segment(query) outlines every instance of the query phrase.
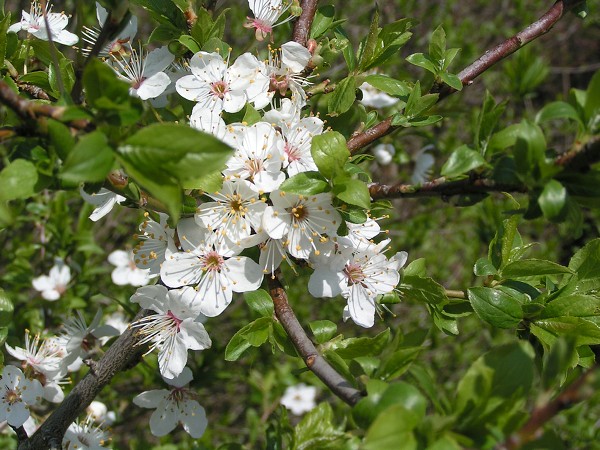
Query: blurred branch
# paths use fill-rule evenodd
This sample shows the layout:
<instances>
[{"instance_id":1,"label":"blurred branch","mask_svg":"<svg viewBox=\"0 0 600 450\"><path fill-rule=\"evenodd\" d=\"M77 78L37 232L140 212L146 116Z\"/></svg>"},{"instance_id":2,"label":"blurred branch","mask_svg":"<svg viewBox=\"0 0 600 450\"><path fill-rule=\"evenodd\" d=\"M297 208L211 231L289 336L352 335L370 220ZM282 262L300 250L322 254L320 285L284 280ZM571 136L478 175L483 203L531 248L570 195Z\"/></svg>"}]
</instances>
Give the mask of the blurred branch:
<instances>
[{"instance_id":1,"label":"blurred branch","mask_svg":"<svg viewBox=\"0 0 600 450\"><path fill-rule=\"evenodd\" d=\"M552 27L566 12L583 3L583 0L558 0L540 19L525 28L514 36L484 53L481 57L461 71L458 76L465 87L473 83L473 80L494 65L526 44L548 32ZM397 127L392 126L392 116L348 140L347 145L350 152L354 153L380 138L394 131ZM447 86L434 86L433 92L439 91L441 99L457 91Z\"/></svg>"},{"instance_id":2,"label":"blurred branch","mask_svg":"<svg viewBox=\"0 0 600 450\"><path fill-rule=\"evenodd\" d=\"M59 107L40 103L28 100L23 98L13 91L9 85L4 81L0 79L0 103L5 105L14 111L20 117L26 121L37 121L41 117L49 117L58 120L62 120L63 115L67 111L67 107ZM68 125L73 128L89 131L95 127L90 121L82 119L68 121Z\"/></svg>"},{"instance_id":3,"label":"blurred branch","mask_svg":"<svg viewBox=\"0 0 600 450\"><path fill-rule=\"evenodd\" d=\"M17 438L17 442L20 443L28 439L28 436L26 431L23 426L17 427L10 426L16 434Z\"/></svg>"},{"instance_id":4,"label":"blurred branch","mask_svg":"<svg viewBox=\"0 0 600 450\"><path fill-rule=\"evenodd\" d=\"M372 182L369 186L370 195L375 200L377 199L429 197L448 197L459 195L478 194L492 192L527 192L527 186L515 184L501 184L487 178L482 178L475 176L468 177L470 178L454 181L447 181L446 177L441 177L432 181L418 185L404 184L400 183L392 185L386 185Z\"/></svg>"},{"instance_id":5,"label":"blurred branch","mask_svg":"<svg viewBox=\"0 0 600 450\"><path fill-rule=\"evenodd\" d=\"M90 365L90 370L86 375L71 391L64 400L52 413L32 436L19 444L18 450L36 450L49 449L54 447L61 448L62 439L68 427L86 408L117 373L130 368L138 363L145 348L138 345L139 339L135 330L127 328L108 349L101 359L95 363ZM141 310L132 321L138 320L150 314L150 310Z\"/></svg>"},{"instance_id":6,"label":"blurred branch","mask_svg":"<svg viewBox=\"0 0 600 450\"><path fill-rule=\"evenodd\" d=\"M545 404L537 407L532 412L529 421L517 432L510 436L506 442L501 448L507 450L515 450L522 447L523 445L536 439L541 436L542 432L541 428L561 411L570 408L574 404L585 400L590 394L583 389L587 380L597 367L593 367L586 371L560 394L557 397Z\"/></svg>"},{"instance_id":7,"label":"blurred branch","mask_svg":"<svg viewBox=\"0 0 600 450\"><path fill-rule=\"evenodd\" d=\"M276 276L268 279L269 288L269 292L274 304L275 314L293 343L296 349L303 359L307 367L326 385L330 388L332 392L348 404L355 405L362 396L361 392L353 387L350 383L331 367L327 361L320 355L300 324L289 304L286 292L278 278L279 272L277 272Z\"/></svg>"},{"instance_id":8,"label":"blurred branch","mask_svg":"<svg viewBox=\"0 0 600 450\"><path fill-rule=\"evenodd\" d=\"M303 11L294 24L292 38L296 42L306 47L311 26L317 9L318 0L302 0L300 5Z\"/></svg>"}]
</instances>

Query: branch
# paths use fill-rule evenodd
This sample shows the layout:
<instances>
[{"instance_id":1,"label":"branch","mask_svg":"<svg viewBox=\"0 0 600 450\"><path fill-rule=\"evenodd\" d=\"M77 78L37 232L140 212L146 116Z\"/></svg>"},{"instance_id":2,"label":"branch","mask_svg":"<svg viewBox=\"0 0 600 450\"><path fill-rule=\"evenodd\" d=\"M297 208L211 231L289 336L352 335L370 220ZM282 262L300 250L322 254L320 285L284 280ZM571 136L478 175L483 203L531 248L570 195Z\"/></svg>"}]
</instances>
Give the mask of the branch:
<instances>
[{"instance_id":1,"label":"branch","mask_svg":"<svg viewBox=\"0 0 600 450\"><path fill-rule=\"evenodd\" d=\"M33 435L19 445L18 450L37 450L48 449L54 446L60 447L64 434L69 426L85 409L118 372L125 370L136 364L144 351L144 347L137 346L139 339L135 330L129 328L111 345L101 359L97 363L91 364L90 372L75 386L64 400L53 412ZM141 310L132 321L138 320L150 314L150 310Z\"/></svg>"},{"instance_id":2,"label":"branch","mask_svg":"<svg viewBox=\"0 0 600 450\"><path fill-rule=\"evenodd\" d=\"M448 181L443 177L418 185L405 184L399 183L391 185L372 183L369 186L370 195L374 200L378 199L430 197L450 197L456 195L480 194L491 192L528 192L529 188L523 184L502 184L490 179L472 174L469 178L455 181ZM577 142L573 149L559 156L554 160L554 164L566 171L580 171L589 167L600 160L600 136L595 136L583 144Z\"/></svg>"},{"instance_id":3,"label":"branch","mask_svg":"<svg viewBox=\"0 0 600 450\"><path fill-rule=\"evenodd\" d=\"M306 47L311 26L317 9L318 0L302 0L301 3L302 12L294 24L292 40Z\"/></svg>"},{"instance_id":4,"label":"branch","mask_svg":"<svg viewBox=\"0 0 600 450\"><path fill-rule=\"evenodd\" d=\"M464 86L470 86L475 78L503 59L513 53L521 47L548 32L557 21L569 10L581 4L583 0L558 0L541 18L504 42L485 52L484 55L461 71L458 76ZM392 126L392 116L348 140L347 145L350 152L354 153L380 138L394 131L397 127ZM440 99L456 91L447 86L440 90Z\"/></svg>"},{"instance_id":5,"label":"branch","mask_svg":"<svg viewBox=\"0 0 600 450\"><path fill-rule=\"evenodd\" d=\"M514 450L520 448L525 444L534 440L540 436L540 430L544 425L561 411L570 408L573 404L584 400L588 396L582 388L590 374L593 373L596 367L585 372L554 399L545 404L534 409L528 422L517 432L510 436L502 448L509 450Z\"/></svg>"},{"instance_id":6,"label":"branch","mask_svg":"<svg viewBox=\"0 0 600 450\"><path fill-rule=\"evenodd\" d=\"M26 121L38 121L40 117L49 117L60 121L67 110L67 107L59 107L27 100L23 98L13 91L9 85L4 81L0 79L0 102L10 108L20 117ZM95 127L90 121L83 119L78 119L67 122L69 126L76 129L90 131Z\"/></svg>"},{"instance_id":7,"label":"branch","mask_svg":"<svg viewBox=\"0 0 600 450\"><path fill-rule=\"evenodd\" d=\"M292 341L296 349L303 359L307 367L326 385L330 388L332 392L348 404L352 406L358 402L362 396L361 392L353 387L350 383L331 367L327 361L320 355L300 324L295 315L288 302L287 295L277 276L279 273L277 272L275 277L269 279L269 292L274 304L275 314Z\"/></svg>"}]
</instances>

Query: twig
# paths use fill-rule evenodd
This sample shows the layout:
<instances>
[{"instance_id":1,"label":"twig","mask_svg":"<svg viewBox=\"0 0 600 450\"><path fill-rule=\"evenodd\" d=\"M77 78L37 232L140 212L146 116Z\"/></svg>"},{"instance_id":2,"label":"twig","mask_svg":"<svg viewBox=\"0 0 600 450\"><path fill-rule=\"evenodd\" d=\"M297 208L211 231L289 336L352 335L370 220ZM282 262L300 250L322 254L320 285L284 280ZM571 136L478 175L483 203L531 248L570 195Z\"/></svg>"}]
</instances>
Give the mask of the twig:
<instances>
[{"instance_id":1,"label":"twig","mask_svg":"<svg viewBox=\"0 0 600 450\"><path fill-rule=\"evenodd\" d=\"M597 367L593 367L585 372L554 399L543 405L534 409L528 422L517 432L509 437L505 444L501 448L508 450L515 450L522 447L525 444L536 439L539 435L539 431L544 425L561 411L570 408L573 404L584 400L586 396L582 389L589 376L594 372Z\"/></svg>"},{"instance_id":2,"label":"twig","mask_svg":"<svg viewBox=\"0 0 600 450\"><path fill-rule=\"evenodd\" d=\"M269 292L274 304L275 315L282 325L298 352L302 357L307 367L326 385L340 398L348 404L354 406L362 396L361 392L353 387L350 383L331 367L327 361L320 355L300 324L288 302L287 295L278 278L279 273L274 277L269 279Z\"/></svg>"},{"instance_id":3,"label":"twig","mask_svg":"<svg viewBox=\"0 0 600 450\"><path fill-rule=\"evenodd\" d=\"M17 427L15 427L11 426L11 427L16 434L17 438L17 441L20 443L25 441L29 438L28 437L27 433L23 426Z\"/></svg>"},{"instance_id":4,"label":"twig","mask_svg":"<svg viewBox=\"0 0 600 450\"><path fill-rule=\"evenodd\" d=\"M491 67L517 50L524 45L548 32L557 21L569 10L581 4L583 0L558 0L541 18L507 40L486 52L477 60L461 71L458 75L464 87L473 84L473 80ZM380 138L394 131L397 127L392 126L392 116L348 140L347 145L350 152L354 153ZM456 91L445 85L440 91L440 99Z\"/></svg>"},{"instance_id":5,"label":"twig","mask_svg":"<svg viewBox=\"0 0 600 450\"><path fill-rule=\"evenodd\" d=\"M146 348L137 345L140 340L134 329L129 328L111 345L103 356L77 385L73 388L69 394L30 438L19 444L18 450L40 450L52 448L53 443L60 442L70 424L76 419L95 398L105 385L106 386L117 373L134 366ZM132 321L139 320L152 312L148 310L141 310Z\"/></svg>"},{"instance_id":6,"label":"twig","mask_svg":"<svg viewBox=\"0 0 600 450\"><path fill-rule=\"evenodd\" d=\"M302 0L300 5L303 11L294 24L292 38L296 42L306 47L311 26L317 9L318 0Z\"/></svg>"}]
</instances>

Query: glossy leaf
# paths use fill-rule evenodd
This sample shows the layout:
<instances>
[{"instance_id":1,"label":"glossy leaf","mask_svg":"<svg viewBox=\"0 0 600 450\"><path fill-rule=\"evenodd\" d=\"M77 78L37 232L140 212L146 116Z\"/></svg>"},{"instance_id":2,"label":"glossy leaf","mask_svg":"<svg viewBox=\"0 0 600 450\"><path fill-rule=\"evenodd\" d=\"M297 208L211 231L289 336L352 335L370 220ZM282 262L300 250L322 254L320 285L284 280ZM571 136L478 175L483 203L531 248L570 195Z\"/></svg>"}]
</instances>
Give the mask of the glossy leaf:
<instances>
[{"instance_id":1,"label":"glossy leaf","mask_svg":"<svg viewBox=\"0 0 600 450\"><path fill-rule=\"evenodd\" d=\"M68 155L63 167L60 175L64 180L75 183L86 182L98 182L103 181L113 166L115 160L115 156L112 149L109 147L107 137L99 131L95 131L84 136L79 140Z\"/></svg>"},{"instance_id":2,"label":"glossy leaf","mask_svg":"<svg viewBox=\"0 0 600 450\"><path fill-rule=\"evenodd\" d=\"M38 173L34 165L29 161L22 159L16 159L7 166L3 168L0 174L0 201L8 201L23 198L31 197L35 192L35 186L38 180Z\"/></svg>"},{"instance_id":3,"label":"glossy leaf","mask_svg":"<svg viewBox=\"0 0 600 450\"><path fill-rule=\"evenodd\" d=\"M517 326L523 318L521 303L511 296L499 290L485 287L475 287L467 290L469 300L474 310L481 319L498 328L513 328Z\"/></svg>"},{"instance_id":4,"label":"glossy leaf","mask_svg":"<svg viewBox=\"0 0 600 450\"><path fill-rule=\"evenodd\" d=\"M311 145L311 153L316 164L322 175L329 179L333 178L337 173L341 172L350 155L346 145L346 140L339 132L330 131L313 137Z\"/></svg>"}]
</instances>

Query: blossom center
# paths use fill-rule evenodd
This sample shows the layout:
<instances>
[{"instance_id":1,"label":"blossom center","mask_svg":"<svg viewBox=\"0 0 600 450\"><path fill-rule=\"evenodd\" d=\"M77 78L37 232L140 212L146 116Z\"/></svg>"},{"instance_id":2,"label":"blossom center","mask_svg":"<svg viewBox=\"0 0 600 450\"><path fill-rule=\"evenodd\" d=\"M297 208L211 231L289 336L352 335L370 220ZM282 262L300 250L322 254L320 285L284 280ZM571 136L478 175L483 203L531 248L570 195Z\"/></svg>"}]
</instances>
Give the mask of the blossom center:
<instances>
[{"instance_id":1,"label":"blossom center","mask_svg":"<svg viewBox=\"0 0 600 450\"><path fill-rule=\"evenodd\" d=\"M21 400L19 393L14 390L7 389L4 397L6 401L9 405L13 405Z\"/></svg>"},{"instance_id":2,"label":"blossom center","mask_svg":"<svg viewBox=\"0 0 600 450\"><path fill-rule=\"evenodd\" d=\"M224 258L215 251L210 251L204 256L203 263L203 270L208 271L219 271L224 263Z\"/></svg>"},{"instance_id":3,"label":"blossom center","mask_svg":"<svg viewBox=\"0 0 600 450\"><path fill-rule=\"evenodd\" d=\"M240 195L239 194L229 195L229 205L232 211L237 214L243 214L246 212Z\"/></svg>"},{"instance_id":4,"label":"blossom center","mask_svg":"<svg viewBox=\"0 0 600 450\"><path fill-rule=\"evenodd\" d=\"M222 81L218 81L211 83L211 93L212 93L214 97L219 97L217 98L223 99L225 96L229 91L230 90L228 85L226 81L220 80Z\"/></svg>"},{"instance_id":5,"label":"blossom center","mask_svg":"<svg viewBox=\"0 0 600 450\"><path fill-rule=\"evenodd\" d=\"M250 159L245 162L245 165L250 174L250 177L254 178L253 177L260 172L264 170L263 161L259 159Z\"/></svg>"},{"instance_id":6,"label":"blossom center","mask_svg":"<svg viewBox=\"0 0 600 450\"><path fill-rule=\"evenodd\" d=\"M301 159L301 153L299 149L298 148L291 145L287 142L286 141L284 148L284 152L287 157L287 158L290 163L298 160Z\"/></svg>"},{"instance_id":7,"label":"blossom center","mask_svg":"<svg viewBox=\"0 0 600 450\"><path fill-rule=\"evenodd\" d=\"M355 263L349 263L344 268L343 272L347 279L349 285L361 284L364 279L366 278L364 274L360 265Z\"/></svg>"},{"instance_id":8,"label":"blossom center","mask_svg":"<svg viewBox=\"0 0 600 450\"><path fill-rule=\"evenodd\" d=\"M180 330L180 326L182 322L182 320L175 316L171 310L168 310L167 313L167 317L169 317L174 323L178 333Z\"/></svg>"},{"instance_id":9,"label":"blossom center","mask_svg":"<svg viewBox=\"0 0 600 450\"><path fill-rule=\"evenodd\" d=\"M303 204L299 204L291 209L291 213L294 217L295 221L299 221L297 222L303 221L309 216L309 212L307 207Z\"/></svg>"}]
</instances>

